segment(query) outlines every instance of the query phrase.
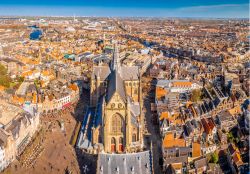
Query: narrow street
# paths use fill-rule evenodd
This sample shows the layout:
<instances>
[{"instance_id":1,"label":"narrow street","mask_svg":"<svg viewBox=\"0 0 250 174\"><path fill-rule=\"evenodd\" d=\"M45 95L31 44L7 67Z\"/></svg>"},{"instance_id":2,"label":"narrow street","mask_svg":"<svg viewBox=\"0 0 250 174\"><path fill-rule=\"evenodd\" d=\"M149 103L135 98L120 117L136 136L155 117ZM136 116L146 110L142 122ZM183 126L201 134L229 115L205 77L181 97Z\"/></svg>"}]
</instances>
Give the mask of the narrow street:
<instances>
[{"instance_id":1,"label":"narrow street","mask_svg":"<svg viewBox=\"0 0 250 174\"><path fill-rule=\"evenodd\" d=\"M143 93L143 110L145 115L146 123L146 128L147 128L149 133L149 137L147 140L150 142L146 143L150 146L151 141L152 142L153 158L153 160L154 174L161 174L162 172L161 168L159 164L160 158L162 157L161 148L161 139L159 131L159 127L158 124L154 124L152 117L151 108L151 103L154 99L154 89L151 88L151 84L150 87L147 91Z\"/></svg>"}]
</instances>

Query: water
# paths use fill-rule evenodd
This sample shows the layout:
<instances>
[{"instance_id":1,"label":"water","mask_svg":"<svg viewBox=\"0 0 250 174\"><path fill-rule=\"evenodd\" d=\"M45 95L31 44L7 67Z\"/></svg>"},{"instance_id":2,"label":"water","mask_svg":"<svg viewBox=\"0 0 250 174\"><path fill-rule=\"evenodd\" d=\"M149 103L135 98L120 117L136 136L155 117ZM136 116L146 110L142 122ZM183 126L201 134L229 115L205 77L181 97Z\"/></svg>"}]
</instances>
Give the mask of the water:
<instances>
[{"instance_id":1,"label":"water","mask_svg":"<svg viewBox=\"0 0 250 174\"><path fill-rule=\"evenodd\" d=\"M30 33L30 39L33 40L40 40L40 39L42 35L42 31L38 29L34 30Z\"/></svg>"},{"instance_id":2,"label":"water","mask_svg":"<svg viewBox=\"0 0 250 174\"><path fill-rule=\"evenodd\" d=\"M40 40L40 39L42 35L42 30L38 28L40 27L37 27L35 24L34 26L29 26L29 28L32 28L32 32L30 34L30 40Z\"/></svg>"}]
</instances>

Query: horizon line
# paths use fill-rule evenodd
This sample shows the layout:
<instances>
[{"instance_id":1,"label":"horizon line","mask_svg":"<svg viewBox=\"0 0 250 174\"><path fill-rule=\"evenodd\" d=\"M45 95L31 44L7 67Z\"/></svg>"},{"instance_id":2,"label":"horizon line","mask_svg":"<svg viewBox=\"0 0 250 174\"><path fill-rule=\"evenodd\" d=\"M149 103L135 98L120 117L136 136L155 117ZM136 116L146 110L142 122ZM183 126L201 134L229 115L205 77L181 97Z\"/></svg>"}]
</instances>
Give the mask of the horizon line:
<instances>
[{"instance_id":1,"label":"horizon line","mask_svg":"<svg viewBox=\"0 0 250 174\"><path fill-rule=\"evenodd\" d=\"M5 19L16 17L16 18L31 17L42 17L49 18L47 17L62 18L67 18L71 17L80 18L169 18L186 19L235 19L235 20L239 19L243 19L245 20L250 18L248 17L191 17L185 16L187 17L181 16L183 17L173 16L135 16L106 16L98 15L100 16L88 15L77 15L71 14L73 15L62 15L64 16L58 15L0 15L0 18L7 18Z\"/></svg>"}]
</instances>

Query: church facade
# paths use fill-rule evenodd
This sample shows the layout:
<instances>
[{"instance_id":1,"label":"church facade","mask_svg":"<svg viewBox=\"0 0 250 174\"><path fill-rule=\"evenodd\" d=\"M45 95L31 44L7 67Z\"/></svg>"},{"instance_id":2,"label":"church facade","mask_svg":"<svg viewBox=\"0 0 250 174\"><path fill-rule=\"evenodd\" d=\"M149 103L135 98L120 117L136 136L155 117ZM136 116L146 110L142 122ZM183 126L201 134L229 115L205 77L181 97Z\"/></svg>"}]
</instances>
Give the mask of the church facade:
<instances>
[{"instance_id":1,"label":"church facade","mask_svg":"<svg viewBox=\"0 0 250 174\"><path fill-rule=\"evenodd\" d=\"M95 113L91 132L93 145L99 145L105 153L120 153L141 151L143 148L143 139L144 117L141 111L142 108L141 103L141 85L139 67L135 66L128 66L122 65L119 55L118 47L116 45L113 54L113 59L110 66L101 66L103 65L94 66L90 84L90 106L95 109Z\"/></svg>"}]
</instances>

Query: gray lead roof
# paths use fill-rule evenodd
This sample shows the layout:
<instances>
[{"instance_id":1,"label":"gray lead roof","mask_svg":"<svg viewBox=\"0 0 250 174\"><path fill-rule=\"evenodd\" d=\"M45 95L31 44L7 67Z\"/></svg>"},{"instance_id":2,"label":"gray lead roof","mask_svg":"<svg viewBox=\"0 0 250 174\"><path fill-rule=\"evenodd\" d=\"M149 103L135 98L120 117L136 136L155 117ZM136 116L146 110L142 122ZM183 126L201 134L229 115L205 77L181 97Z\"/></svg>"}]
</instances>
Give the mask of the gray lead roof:
<instances>
[{"instance_id":1,"label":"gray lead roof","mask_svg":"<svg viewBox=\"0 0 250 174\"><path fill-rule=\"evenodd\" d=\"M94 66L93 69L92 78L94 78L98 76L101 78L99 79L103 81L107 79L111 71L110 70L109 66Z\"/></svg>"},{"instance_id":2,"label":"gray lead roof","mask_svg":"<svg viewBox=\"0 0 250 174\"><path fill-rule=\"evenodd\" d=\"M124 80L129 80L127 81L132 80L138 80L139 78L139 70L138 66L122 66L121 69L121 76L123 79Z\"/></svg>"},{"instance_id":3,"label":"gray lead roof","mask_svg":"<svg viewBox=\"0 0 250 174\"><path fill-rule=\"evenodd\" d=\"M111 75L110 73L109 81L108 85L107 98L106 97L107 103L108 103L116 91L118 93L124 102L126 102L126 96L125 92L124 85L123 81L119 73L115 70L116 71L112 71Z\"/></svg>"},{"instance_id":4,"label":"gray lead roof","mask_svg":"<svg viewBox=\"0 0 250 174\"><path fill-rule=\"evenodd\" d=\"M101 78L99 79L102 80L106 80L108 77L108 86L106 98L107 103L108 103L116 91L118 93L124 102L126 102L126 96L124 84L124 80L138 80L139 78L139 68L136 66L121 66L121 62L120 61L118 48L115 44L115 49L113 55L113 59L111 68L111 72L110 73L110 68L107 66L97 66L93 68L93 71L92 78L97 77Z\"/></svg>"},{"instance_id":5,"label":"gray lead roof","mask_svg":"<svg viewBox=\"0 0 250 174\"><path fill-rule=\"evenodd\" d=\"M130 173L139 174L151 174L152 172L152 161L151 152L149 151L146 151L142 152L135 153L121 154L99 154L99 157L97 167L97 174L112 174L116 173L123 174L132 174Z\"/></svg>"}]
</instances>

